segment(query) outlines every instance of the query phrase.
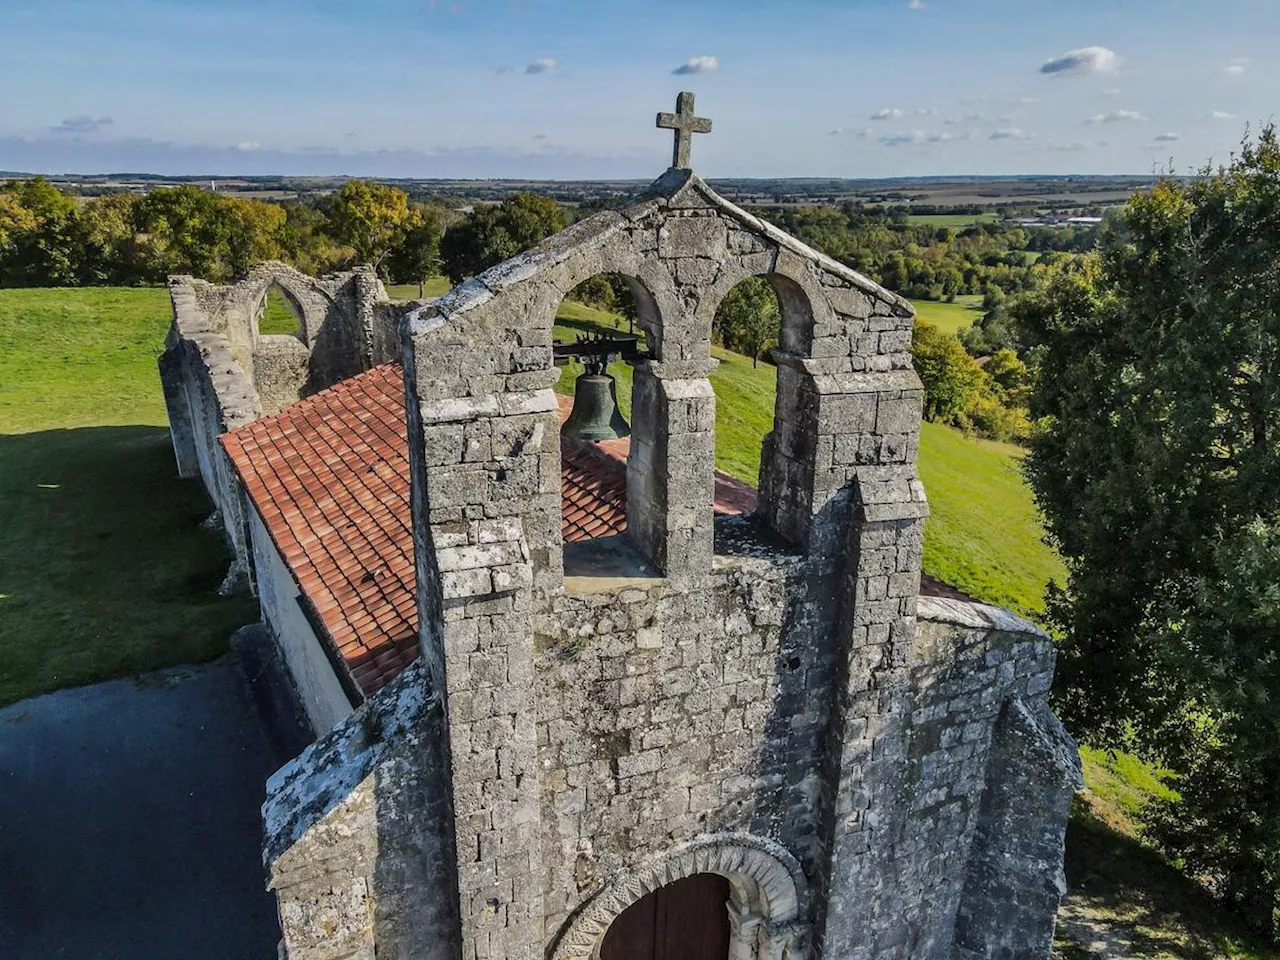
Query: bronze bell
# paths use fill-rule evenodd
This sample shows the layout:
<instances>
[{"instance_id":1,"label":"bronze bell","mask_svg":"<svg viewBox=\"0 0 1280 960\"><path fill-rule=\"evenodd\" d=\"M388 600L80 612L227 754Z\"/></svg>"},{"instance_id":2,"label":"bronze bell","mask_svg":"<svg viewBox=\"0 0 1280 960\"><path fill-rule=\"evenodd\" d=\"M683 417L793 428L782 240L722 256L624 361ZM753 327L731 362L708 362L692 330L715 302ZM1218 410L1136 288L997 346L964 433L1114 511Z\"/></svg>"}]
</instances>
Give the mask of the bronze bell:
<instances>
[{"instance_id":1,"label":"bronze bell","mask_svg":"<svg viewBox=\"0 0 1280 960\"><path fill-rule=\"evenodd\" d=\"M574 401L571 413L562 426L561 435L592 442L621 438L630 435L629 426L619 411L616 394L616 382L612 375L584 372L576 381Z\"/></svg>"}]
</instances>

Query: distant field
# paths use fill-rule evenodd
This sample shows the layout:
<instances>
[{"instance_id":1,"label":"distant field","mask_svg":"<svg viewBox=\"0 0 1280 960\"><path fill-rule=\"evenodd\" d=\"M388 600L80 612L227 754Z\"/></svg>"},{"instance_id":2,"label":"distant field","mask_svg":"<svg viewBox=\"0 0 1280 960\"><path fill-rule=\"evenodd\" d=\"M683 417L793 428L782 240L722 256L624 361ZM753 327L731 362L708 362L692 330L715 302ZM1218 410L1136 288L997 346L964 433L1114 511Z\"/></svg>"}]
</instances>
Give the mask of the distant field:
<instances>
[{"instance_id":1,"label":"distant field","mask_svg":"<svg viewBox=\"0 0 1280 960\"><path fill-rule=\"evenodd\" d=\"M955 333L982 317L981 304L983 297L975 295L958 296L953 304L939 301L915 300L911 301L920 320L936 325L945 333Z\"/></svg>"},{"instance_id":2,"label":"distant field","mask_svg":"<svg viewBox=\"0 0 1280 960\"><path fill-rule=\"evenodd\" d=\"M922 225L938 227L949 227L960 229L982 223L994 222L997 218L996 213L983 213L979 214L944 214L922 215L909 215L908 220L911 225Z\"/></svg>"},{"instance_id":3,"label":"distant field","mask_svg":"<svg viewBox=\"0 0 1280 960\"><path fill-rule=\"evenodd\" d=\"M395 300L408 300L419 299L419 288L417 284L387 284L386 288L390 297ZM451 288L452 284L445 277L434 277L426 282L423 297L430 298L441 296Z\"/></svg>"},{"instance_id":4,"label":"distant field","mask_svg":"<svg viewBox=\"0 0 1280 960\"><path fill-rule=\"evenodd\" d=\"M198 480L177 480L156 365L171 315L166 290L101 288L80 290L0 290L0 705L39 693L177 664L205 661L227 652L229 635L238 627L257 619L256 603L246 595L221 598L216 592L229 562L220 534L199 526L212 510Z\"/></svg>"}]
</instances>

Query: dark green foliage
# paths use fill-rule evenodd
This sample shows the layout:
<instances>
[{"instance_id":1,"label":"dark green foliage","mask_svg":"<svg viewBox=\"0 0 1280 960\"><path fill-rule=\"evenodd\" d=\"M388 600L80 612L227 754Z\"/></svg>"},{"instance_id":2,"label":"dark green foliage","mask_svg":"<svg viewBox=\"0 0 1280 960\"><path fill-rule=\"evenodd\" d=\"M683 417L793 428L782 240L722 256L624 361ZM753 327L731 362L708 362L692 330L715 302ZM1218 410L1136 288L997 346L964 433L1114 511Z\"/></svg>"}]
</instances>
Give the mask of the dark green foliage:
<instances>
[{"instance_id":1,"label":"dark green foliage","mask_svg":"<svg viewBox=\"0 0 1280 960\"><path fill-rule=\"evenodd\" d=\"M781 313L776 293L768 281L760 277L748 277L731 289L718 307L713 323L713 335L717 342L752 359L753 365L757 365L761 355L777 342L781 320Z\"/></svg>"},{"instance_id":2,"label":"dark green foliage","mask_svg":"<svg viewBox=\"0 0 1280 960\"><path fill-rule=\"evenodd\" d=\"M411 209L402 229L399 243L391 250L387 263L388 271L393 282L419 284L419 297L424 296L426 280L440 271L440 245L444 233L445 211L438 207L418 204Z\"/></svg>"},{"instance_id":3,"label":"dark green foliage","mask_svg":"<svg viewBox=\"0 0 1280 960\"><path fill-rule=\"evenodd\" d=\"M1069 571L1067 588L1050 599L1050 617L1063 636L1058 705L1074 731L1100 746L1129 742L1176 772L1181 802L1150 813L1156 837L1259 927L1274 934L1280 882L1280 731L1275 700L1280 688L1280 343L1280 146L1269 128L1225 168L1187 183L1169 181L1133 198L1104 238L1097 261L1078 273L1065 273L1017 306L1018 319L1040 359L1031 412L1049 419L1034 443L1028 473Z\"/></svg>"},{"instance_id":4,"label":"dark green foliage","mask_svg":"<svg viewBox=\"0 0 1280 960\"><path fill-rule=\"evenodd\" d=\"M534 246L566 225L565 217L559 205L550 198L534 194L518 194L497 205L479 206L466 220L448 230L441 244L441 257L445 274L457 283Z\"/></svg>"}]
</instances>

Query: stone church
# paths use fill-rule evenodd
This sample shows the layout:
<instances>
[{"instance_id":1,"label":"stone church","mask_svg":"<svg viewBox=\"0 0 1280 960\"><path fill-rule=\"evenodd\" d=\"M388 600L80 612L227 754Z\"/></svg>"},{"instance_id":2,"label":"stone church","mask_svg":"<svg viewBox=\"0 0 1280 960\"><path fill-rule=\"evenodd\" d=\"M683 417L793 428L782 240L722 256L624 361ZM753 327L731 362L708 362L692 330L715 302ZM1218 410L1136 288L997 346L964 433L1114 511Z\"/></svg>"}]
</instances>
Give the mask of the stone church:
<instances>
[{"instance_id":1,"label":"stone church","mask_svg":"<svg viewBox=\"0 0 1280 960\"><path fill-rule=\"evenodd\" d=\"M237 560L261 601L265 637L316 740L269 781L263 854L282 923L281 956L297 960L721 960L1046 958L1060 896L1065 818L1080 775L1075 747L1047 706L1055 656L1047 636L1008 612L920 587L925 492L915 473L923 393L910 361L912 310L907 302L721 198L689 167L690 134L710 131L686 93L658 125L675 131L673 164L632 207L591 217L432 301L394 303L369 268L315 280L273 263L226 287L173 277L174 320L160 366L180 473L204 479ZM763 445L758 491L715 471L711 323L721 299L745 277L767 277L781 306L774 424ZM638 308L629 438L586 442L566 429L552 329L561 300L580 283L603 273L626 277ZM285 295L299 323L293 335L261 333L262 306L272 290Z\"/></svg>"}]
</instances>

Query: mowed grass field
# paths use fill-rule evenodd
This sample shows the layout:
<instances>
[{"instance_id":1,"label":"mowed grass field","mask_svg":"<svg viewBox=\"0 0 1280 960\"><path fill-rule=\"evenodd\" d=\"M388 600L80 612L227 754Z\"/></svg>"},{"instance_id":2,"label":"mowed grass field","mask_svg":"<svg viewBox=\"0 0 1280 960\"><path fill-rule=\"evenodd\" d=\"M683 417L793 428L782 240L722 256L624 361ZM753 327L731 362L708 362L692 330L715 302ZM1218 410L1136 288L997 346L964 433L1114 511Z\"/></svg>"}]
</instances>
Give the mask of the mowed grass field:
<instances>
[{"instance_id":1,"label":"mowed grass field","mask_svg":"<svg viewBox=\"0 0 1280 960\"><path fill-rule=\"evenodd\" d=\"M918 225L962 229L976 224L994 222L997 218L996 213L982 213L980 214L946 214L908 215L908 222L914 226Z\"/></svg>"},{"instance_id":2,"label":"mowed grass field","mask_svg":"<svg viewBox=\"0 0 1280 960\"><path fill-rule=\"evenodd\" d=\"M981 305L983 297L975 295L957 296L955 303L948 303L940 301L916 300L911 301L916 310L919 320L936 325L942 332L953 334L970 325L983 316Z\"/></svg>"},{"instance_id":3,"label":"mowed grass field","mask_svg":"<svg viewBox=\"0 0 1280 960\"><path fill-rule=\"evenodd\" d=\"M199 526L212 510L198 480L177 480L155 362L169 323L168 293L163 289L94 289L86 290L0 290L0 705L42 692L181 663L205 661L226 652L229 635L239 626L257 620L256 604L246 595L221 597L216 592L229 564L220 533Z\"/></svg>"}]
</instances>

